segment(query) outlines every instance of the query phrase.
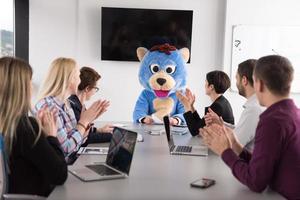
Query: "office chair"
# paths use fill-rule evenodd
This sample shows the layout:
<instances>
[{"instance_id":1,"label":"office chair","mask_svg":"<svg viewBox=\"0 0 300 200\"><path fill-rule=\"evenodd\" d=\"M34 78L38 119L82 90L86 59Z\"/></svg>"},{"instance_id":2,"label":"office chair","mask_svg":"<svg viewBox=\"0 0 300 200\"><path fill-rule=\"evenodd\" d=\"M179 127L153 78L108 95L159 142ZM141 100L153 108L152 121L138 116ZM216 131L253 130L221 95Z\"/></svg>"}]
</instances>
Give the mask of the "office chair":
<instances>
[{"instance_id":1,"label":"office chair","mask_svg":"<svg viewBox=\"0 0 300 200\"><path fill-rule=\"evenodd\" d=\"M4 143L3 135L0 132L0 196L0 200L44 200L47 198L35 195L21 194L9 194L7 193L8 189L8 165L7 160Z\"/></svg>"}]
</instances>

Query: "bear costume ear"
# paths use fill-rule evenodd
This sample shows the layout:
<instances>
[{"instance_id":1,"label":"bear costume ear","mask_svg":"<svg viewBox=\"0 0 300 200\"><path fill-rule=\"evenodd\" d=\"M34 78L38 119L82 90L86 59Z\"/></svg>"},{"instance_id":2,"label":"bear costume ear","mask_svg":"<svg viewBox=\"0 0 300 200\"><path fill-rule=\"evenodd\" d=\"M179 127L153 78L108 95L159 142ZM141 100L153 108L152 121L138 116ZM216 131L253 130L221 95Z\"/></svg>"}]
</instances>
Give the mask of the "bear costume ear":
<instances>
[{"instance_id":1,"label":"bear costume ear","mask_svg":"<svg viewBox=\"0 0 300 200\"><path fill-rule=\"evenodd\" d=\"M183 60L187 63L189 59L190 53L188 48L184 47L185 48L182 48L179 50L182 56Z\"/></svg>"},{"instance_id":2,"label":"bear costume ear","mask_svg":"<svg viewBox=\"0 0 300 200\"><path fill-rule=\"evenodd\" d=\"M145 55L147 53L148 49L143 47L138 47L136 51L138 59L140 60L138 61L141 61Z\"/></svg>"}]
</instances>

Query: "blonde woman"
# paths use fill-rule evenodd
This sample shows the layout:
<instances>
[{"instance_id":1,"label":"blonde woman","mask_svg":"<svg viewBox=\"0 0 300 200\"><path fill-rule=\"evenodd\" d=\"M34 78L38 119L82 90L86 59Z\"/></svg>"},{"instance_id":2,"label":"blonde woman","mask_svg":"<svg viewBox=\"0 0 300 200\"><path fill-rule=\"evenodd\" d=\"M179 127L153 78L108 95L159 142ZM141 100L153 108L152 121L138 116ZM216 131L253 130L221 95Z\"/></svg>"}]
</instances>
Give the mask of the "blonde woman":
<instances>
[{"instance_id":1,"label":"blonde woman","mask_svg":"<svg viewBox=\"0 0 300 200\"><path fill-rule=\"evenodd\" d=\"M4 138L6 150L9 160L9 177L8 193L14 193L33 194L37 195L48 196L55 185L63 184L67 177L67 166L65 161L63 152L61 151L60 144L57 138L56 123L53 111L49 111L49 108L45 107L38 113L42 126L41 129L40 123L34 118L29 116L31 96L31 85L32 69L28 63L22 60L10 57L2 57L0 61L0 132Z\"/></svg>"},{"instance_id":2,"label":"blonde woman","mask_svg":"<svg viewBox=\"0 0 300 200\"><path fill-rule=\"evenodd\" d=\"M68 58L57 58L52 63L46 79L42 87L41 94L41 98L35 106L35 113L41 109L46 105L50 108L57 108L57 137L65 154L66 160L70 163L75 160L69 156L73 153L77 151L81 145L86 139L92 122L102 114L106 110L109 105L109 102L105 100L103 101L99 100L92 104L90 108L82 112L79 121L77 122L73 111L70 106L68 99L69 96L77 93L77 89L81 79L79 78L80 72L75 60Z\"/></svg>"}]
</instances>

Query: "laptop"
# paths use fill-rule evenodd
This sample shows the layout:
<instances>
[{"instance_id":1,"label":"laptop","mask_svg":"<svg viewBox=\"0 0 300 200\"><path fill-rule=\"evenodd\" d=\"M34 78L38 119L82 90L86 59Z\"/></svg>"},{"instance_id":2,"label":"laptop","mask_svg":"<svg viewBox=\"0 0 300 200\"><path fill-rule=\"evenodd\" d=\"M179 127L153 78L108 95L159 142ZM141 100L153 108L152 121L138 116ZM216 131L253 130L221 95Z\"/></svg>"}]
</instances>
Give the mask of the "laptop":
<instances>
[{"instance_id":1,"label":"laptop","mask_svg":"<svg viewBox=\"0 0 300 200\"><path fill-rule=\"evenodd\" d=\"M135 146L137 139L137 133L132 131L117 127L114 127L113 134L108 151L107 157L105 163L96 163L90 164L83 166L70 166L68 171L83 181L89 181L104 180L122 178L128 177L134 152Z\"/></svg>"},{"instance_id":2,"label":"laptop","mask_svg":"<svg viewBox=\"0 0 300 200\"><path fill-rule=\"evenodd\" d=\"M208 154L208 150L207 146L183 146L175 145L174 143L173 136L174 135L170 134L170 125L169 118L170 117L166 116L163 118L165 129L165 130L168 142L170 154L173 155L181 155L200 156L207 156Z\"/></svg>"}]
</instances>

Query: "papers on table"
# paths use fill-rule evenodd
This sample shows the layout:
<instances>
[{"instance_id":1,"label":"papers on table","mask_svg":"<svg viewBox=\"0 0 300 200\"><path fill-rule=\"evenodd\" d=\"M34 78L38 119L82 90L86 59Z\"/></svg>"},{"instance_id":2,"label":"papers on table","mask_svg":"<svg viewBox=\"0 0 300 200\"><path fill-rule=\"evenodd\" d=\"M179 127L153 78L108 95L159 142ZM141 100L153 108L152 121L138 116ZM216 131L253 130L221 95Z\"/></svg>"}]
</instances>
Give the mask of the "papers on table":
<instances>
[{"instance_id":1,"label":"papers on table","mask_svg":"<svg viewBox=\"0 0 300 200\"><path fill-rule=\"evenodd\" d=\"M81 147L77 153L78 154L82 154L97 155L107 155L108 151L108 147Z\"/></svg>"}]
</instances>

